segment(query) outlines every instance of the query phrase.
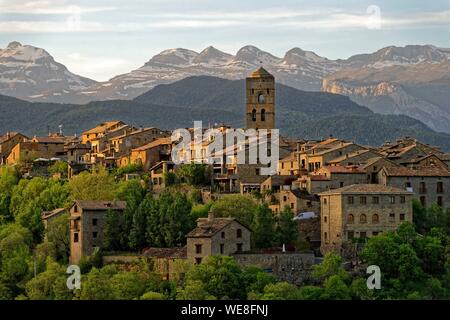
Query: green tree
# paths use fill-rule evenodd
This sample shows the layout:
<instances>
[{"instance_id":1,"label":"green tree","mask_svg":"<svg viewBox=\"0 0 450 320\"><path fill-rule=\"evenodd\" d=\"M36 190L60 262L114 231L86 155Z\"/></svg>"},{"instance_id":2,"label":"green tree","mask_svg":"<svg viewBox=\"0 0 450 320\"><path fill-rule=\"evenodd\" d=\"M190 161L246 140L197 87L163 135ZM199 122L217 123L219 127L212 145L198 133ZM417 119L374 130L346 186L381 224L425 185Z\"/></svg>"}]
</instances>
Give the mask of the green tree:
<instances>
[{"instance_id":1,"label":"green tree","mask_svg":"<svg viewBox=\"0 0 450 320\"><path fill-rule=\"evenodd\" d=\"M245 284L246 290L247 292L251 292L259 294L263 293L266 286L270 284L274 284L277 280L273 277L259 268L254 266L250 266L245 268L242 273L242 277Z\"/></svg>"},{"instance_id":2,"label":"green tree","mask_svg":"<svg viewBox=\"0 0 450 320\"><path fill-rule=\"evenodd\" d=\"M227 195L223 197L217 201L212 205L211 209L217 217L233 217L239 220L243 224L248 227L252 225L254 214L256 210L257 205L254 199L250 196L246 195L241 195L237 194L235 195Z\"/></svg>"},{"instance_id":3,"label":"green tree","mask_svg":"<svg viewBox=\"0 0 450 320\"><path fill-rule=\"evenodd\" d=\"M269 284L264 288L264 293L261 298L263 300L298 300L300 296L298 288L294 285L286 282L279 282L274 284Z\"/></svg>"},{"instance_id":4,"label":"green tree","mask_svg":"<svg viewBox=\"0 0 450 320\"><path fill-rule=\"evenodd\" d=\"M61 178L67 178L68 174L68 166L67 162L63 161L58 161L48 168L48 172L53 175L55 174L59 174Z\"/></svg>"},{"instance_id":5,"label":"green tree","mask_svg":"<svg viewBox=\"0 0 450 320\"><path fill-rule=\"evenodd\" d=\"M329 278L333 276L337 276L346 282L349 278L349 276L344 269L342 265L343 261L342 257L332 252L328 252L325 256L323 261L319 264L313 266L312 277L321 282L325 281Z\"/></svg>"},{"instance_id":6,"label":"green tree","mask_svg":"<svg viewBox=\"0 0 450 320\"><path fill-rule=\"evenodd\" d=\"M350 300L351 298L350 290L341 277L337 275L334 275L325 280L324 285L323 293L322 295L322 299L329 300Z\"/></svg>"},{"instance_id":7,"label":"green tree","mask_svg":"<svg viewBox=\"0 0 450 320\"><path fill-rule=\"evenodd\" d=\"M216 300L216 298L207 291L203 282L199 280L187 280L184 287L178 289L176 297L177 300Z\"/></svg>"},{"instance_id":8,"label":"green tree","mask_svg":"<svg viewBox=\"0 0 450 320\"><path fill-rule=\"evenodd\" d=\"M79 300L111 300L115 299L115 293L112 287L111 279L117 272L117 268L113 265L109 265L98 270L95 266L87 275L82 278L82 285L79 294Z\"/></svg>"},{"instance_id":9,"label":"green tree","mask_svg":"<svg viewBox=\"0 0 450 320\"><path fill-rule=\"evenodd\" d=\"M257 206L255 213L253 222L252 227L254 243L257 248L265 248L270 247L274 241L275 236L274 223L273 215L271 209L265 203Z\"/></svg>"},{"instance_id":10,"label":"green tree","mask_svg":"<svg viewBox=\"0 0 450 320\"><path fill-rule=\"evenodd\" d=\"M216 297L218 299L245 299L247 295L245 284L243 280L241 269L232 257L222 256L208 256L202 263L191 268L186 275L186 286L193 283L191 281L199 281L208 295Z\"/></svg>"},{"instance_id":11,"label":"green tree","mask_svg":"<svg viewBox=\"0 0 450 320\"><path fill-rule=\"evenodd\" d=\"M109 210L106 214L104 229L104 237L103 242L105 250L118 251L125 250L128 244L127 237L128 236L125 231L125 221L124 216L122 212L118 212L114 210Z\"/></svg>"},{"instance_id":12,"label":"green tree","mask_svg":"<svg viewBox=\"0 0 450 320\"><path fill-rule=\"evenodd\" d=\"M211 185L211 169L209 165L203 164L191 163L193 164L185 164L181 165L177 168L175 172L178 180L186 183L190 185L198 186L203 185Z\"/></svg>"},{"instance_id":13,"label":"green tree","mask_svg":"<svg viewBox=\"0 0 450 320\"><path fill-rule=\"evenodd\" d=\"M69 186L72 197L75 200L114 200L117 191L116 190L117 186L112 175L110 175L106 169L101 166L94 168L93 172L83 172L69 180Z\"/></svg>"},{"instance_id":14,"label":"green tree","mask_svg":"<svg viewBox=\"0 0 450 320\"><path fill-rule=\"evenodd\" d=\"M55 245L57 257L57 261L67 262L70 251L69 215L66 213L48 222L46 233L47 240Z\"/></svg>"},{"instance_id":15,"label":"green tree","mask_svg":"<svg viewBox=\"0 0 450 320\"><path fill-rule=\"evenodd\" d=\"M291 208L287 206L280 212L277 221L276 232L276 236L277 240L280 245L285 244L291 244L298 239L298 229L297 222L293 220L293 214Z\"/></svg>"}]
</instances>

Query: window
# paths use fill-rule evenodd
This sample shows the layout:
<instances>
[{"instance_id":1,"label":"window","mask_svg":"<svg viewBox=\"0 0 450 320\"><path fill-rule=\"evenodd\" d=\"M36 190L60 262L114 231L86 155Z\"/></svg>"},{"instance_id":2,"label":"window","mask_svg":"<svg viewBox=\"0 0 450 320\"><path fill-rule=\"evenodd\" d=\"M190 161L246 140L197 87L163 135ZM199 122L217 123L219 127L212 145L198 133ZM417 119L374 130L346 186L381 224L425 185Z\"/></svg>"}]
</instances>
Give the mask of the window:
<instances>
[{"instance_id":1,"label":"window","mask_svg":"<svg viewBox=\"0 0 450 320\"><path fill-rule=\"evenodd\" d=\"M220 254L224 254L224 244L220 244Z\"/></svg>"},{"instance_id":2,"label":"window","mask_svg":"<svg viewBox=\"0 0 450 320\"><path fill-rule=\"evenodd\" d=\"M348 231L347 234L347 238L348 240L352 240L354 237L354 232L352 231Z\"/></svg>"},{"instance_id":3,"label":"window","mask_svg":"<svg viewBox=\"0 0 450 320\"><path fill-rule=\"evenodd\" d=\"M442 196L438 196L437 199L437 204L442 207L443 205L443 200Z\"/></svg>"},{"instance_id":4,"label":"window","mask_svg":"<svg viewBox=\"0 0 450 320\"><path fill-rule=\"evenodd\" d=\"M294 203L291 203L290 205L291 209L294 209Z\"/></svg>"},{"instance_id":5,"label":"window","mask_svg":"<svg viewBox=\"0 0 450 320\"><path fill-rule=\"evenodd\" d=\"M267 89L266 92L267 90L267 95L271 94L270 93L270 89L268 87Z\"/></svg>"},{"instance_id":6,"label":"window","mask_svg":"<svg viewBox=\"0 0 450 320\"><path fill-rule=\"evenodd\" d=\"M225 232L221 232L221 238L224 239L225 237Z\"/></svg>"},{"instance_id":7,"label":"window","mask_svg":"<svg viewBox=\"0 0 450 320\"><path fill-rule=\"evenodd\" d=\"M403 213L401 214L400 215L400 221L404 221L405 219L405 214Z\"/></svg>"},{"instance_id":8,"label":"window","mask_svg":"<svg viewBox=\"0 0 450 320\"><path fill-rule=\"evenodd\" d=\"M444 182L441 181L437 182L437 193L441 193L445 192L443 190L443 183Z\"/></svg>"},{"instance_id":9,"label":"window","mask_svg":"<svg viewBox=\"0 0 450 320\"><path fill-rule=\"evenodd\" d=\"M425 196L421 196L420 199L421 204L424 208L426 205L426 197Z\"/></svg>"},{"instance_id":10,"label":"window","mask_svg":"<svg viewBox=\"0 0 450 320\"><path fill-rule=\"evenodd\" d=\"M92 218L92 224L93 226L97 226L98 219L94 218L93 220Z\"/></svg>"},{"instance_id":11,"label":"window","mask_svg":"<svg viewBox=\"0 0 450 320\"><path fill-rule=\"evenodd\" d=\"M372 197L372 204L379 204L379 197L375 196L376 197Z\"/></svg>"},{"instance_id":12,"label":"window","mask_svg":"<svg viewBox=\"0 0 450 320\"><path fill-rule=\"evenodd\" d=\"M98 234L97 232L93 232L92 235L93 238L96 239Z\"/></svg>"},{"instance_id":13,"label":"window","mask_svg":"<svg viewBox=\"0 0 450 320\"><path fill-rule=\"evenodd\" d=\"M360 223L366 223L367 221L367 216L365 214L361 214L360 217Z\"/></svg>"},{"instance_id":14,"label":"window","mask_svg":"<svg viewBox=\"0 0 450 320\"><path fill-rule=\"evenodd\" d=\"M426 187L426 183L422 181L421 183L420 181L419 189L419 193L425 193L427 192Z\"/></svg>"},{"instance_id":15,"label":"window","mask_svg":"<svg viewBox=\"0 0 450 320\"><path fill-rule=\"evenodd\" d=\"M347 203L349 204L353 204L354 202L354 197L352 196L348 196L347 199Z\"/></svg>"},{"instance_id":16,"label":"window","mask_svg":"<svg viewBox=\"0 0 450 320\"><path fill-rule=\"evenodd\" d=\"M238 238L242 238L242 229L237 229L236 232L236 237Z\"/></svg>"},{"instance_id":17,"label":"window","mask_svg":"<svg viewBox=\"0 0 450 320\"><path fill-rule=\"evenodd\" d=\"M327 232L324 232L324 238L327 243L328 241L328 236Z\"/></svg>"},{"instance_id":18,"label":"window","mask_svg":"<svg viewBox=\"0 0 450 320\"><path fill-rule=\"evenodd\" d=\"M265 103L265 96L263 94L259 94L258 97L258 103L261 104Z\"/></svg>"},{"instance_id":19,"label":"window","mask_svg":"<svg viewBox=\"0 0 450 320\"><path fill-rule=\"evenodd\" d=\"M195 258L195 263L198 264L196 265L201 264L202 260L202 258Z\"/></svg>"},{"instance_id":20,"label":"window","mask_svg":"<svg viewBox=\"0 0 450 320\"><path fill-rule=\"evenodd\" d=\"M373 214L372 219L372 223L379 223L379 218L378 214Z\"/></svg>"},{"instance_id":21,"label":"window","mask_svg":"<svg viewBox=\"0 0 450 320\"><path fill-rule=\"evenodd\" d=\"M353 224L354 222L354 216L353 214L349 214L348 216L347 223L349 224Z\"/></svg>"},{"instance_id":22,"label":"window","mask_svg":"<svg viewBox=\"0 0 450 320\"><path fill-rule=\"evenodd\" d=\"M405 183L405 188L411 188L412 187L411 182L409 182L409 181Z\"/></svg>"},{"instance_id":23,"label":"window","mask_svg":"<svg viewBox=\"0 0 450 320\"><path fill-rule=\"evenodd\" d=\"M377 231L372 231L372 235L375 236L376 236L380 233Z\"/></svg>"},{"instance_id":24,"label":"window","mask_svg":"<svg viewBox=\"0 0 450 320\"><path fill-rule=\"evenodd\" d=\"M265 121L265 109L262 109L261 112L261 121Z\"/></svg>"},{"instance_id":25,"label":"window","mask_svg":"<svg viewBox=\"0 0 450 320\"><path fill-rule=\"evenodd\" d=\"M255 122L256 122L256 111L254 108L252 111L252 121Z\"/></svg>"},{"instance_id":26,"label":"window","mask_svg":"<svg viewBox=\"0 0 450 320\"><path fill-rule=\"evenodd\" d=\"M393 213L389 214L389 222L395 222L395 215L396 214Z\"/></svg>"},{"instance_id":27,"label":"window","mask_svg":"<svg viewBox=\"0 0 450 320\"><path fill-rule=\"evenodd\" d=\"M79 234L78 233L74 233L74 243L77 243L79 240Z\"/></svg>"},{"instance_id":28,"label":"window","mask_svg":"<svg viewBox=\"0 0 450 320\"><path fill-rule=\"evenodd\" d=\"M395 196L390 196L390 202L391 204L395 204Z\"/></svg>"},{"instance_id":29,"label":"window","mask_svg":"<svg viewBox=\"0 0 450 320\"><path fill-rule=\"evenodd\" d=\"M287 197L285 196L283 196L283 201L286 202L287 201Z\"/></svg>"},{"instance_id":30,"label":"window","mask_svg":"<svg viewBox=\"0 0 450 320\"><path fill-rule=\"evenodd\" d=\"M76 204L74 207L74 212L77 213L78 211L78 207Z\"/></svg>"},{"instance_id":31,"label":"window","mask_svg":"<svg viewBox=\"0 0 450 320\"><path fill-rule=\"evenodd\" d=\"M340 186L341 188L344 187L344 182L340 182Z\"/></svg>"},{"instance_id":32,"label":"window","mask_svg":"<svg viewBox=\"0 0 450 320\"><path fill-rule=\"evenodd\" d=\"M237 246L237 252L242 252L243 243L242 245L242 243L238 243Z\"/></svg>"},{"instance_id":33,"label":"window","mask_svg":"<svg viewBox=\"0 0 450 320\"><path fill-rule=\"evenodd\" d=\"M327 223L327 216L324 216L324 223Z\"/></svg>"},{"instance_id":34,"label":"window","mask_svg":"<svg viewBox=\"0 0 450 320\"><path fill-rule=\"evenodd\" d=\"M365 239L367 237L366 232L360 232L360 238Z\"/></svg>"},{"instance_id":35,"label":"window","mask_svg":"<svg viewBox=\"0 0 450 320\"><path fill-rule=\"evenodd\" d=\"M365 205L367 201L367 198L365 196L361 196L360 199L360 204Z\"/></svg>"},{"instance_id":36,"label":"window","mask_svg":"<svg viewBox=\"0 0 450 320\"><path fill-rule=\"evenodd\" d=\"M404 196L400 196L400 203L403 204L406 202L406 197Z\"/></svg>"},{"instance_id":37,"label":"window","mask_svg":"<svg viewBox=\"0 0 450 320\"><path fill-rule=\"evenodd\" d=\"M201 254L202 252L202 245L200 244L196 244L195 247L196 254Z\"/></svg>"}]
</instances>

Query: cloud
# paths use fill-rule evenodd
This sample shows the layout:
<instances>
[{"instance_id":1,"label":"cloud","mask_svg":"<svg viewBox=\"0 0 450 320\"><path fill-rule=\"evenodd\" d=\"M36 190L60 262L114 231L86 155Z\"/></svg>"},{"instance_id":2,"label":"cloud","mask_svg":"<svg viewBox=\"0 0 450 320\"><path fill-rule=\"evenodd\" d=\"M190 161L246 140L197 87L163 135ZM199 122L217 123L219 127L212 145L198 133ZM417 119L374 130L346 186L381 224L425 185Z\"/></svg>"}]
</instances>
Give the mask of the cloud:
<instances>
[{"instance_id":1,"label":"cloud","mask_svg":"<svg viewBox=\"0 0 450 320\"><path fill-rule=\"evenodd\" d=\"M110 79L112 75L128 72L138 67L134 63L127 60L126 59L110 57L90 56L77 52L73 52L65 56L57 57L58 61L67 66L70 71L98 81L105 81Z\"/></svg>"},{"instance_id":2,"label":"cloud","mask_svg":"<svg viewBox=\"0 0 450 320\"><path fill-rule=\"evenodd\" d=\"M4 0L0 2L0 13L12 13L26 15L26 14L37 15L42 15L46 14L51 15L68 15L77 13L80 14L114 10L117 8L109 6L84 6L70 5L64 0L38 0L30 1L16 0L12 1L8 0Z\"/></svg>"},{"instance_id":3,"label":"cloud","mask_svg":"<svg viewBox=\"0 0 450 320\"><path fill-rule=\"evenodd\" d=\"M290 10L278 8L258 10L251 12L223 11L181 12L165 12L149 14L135 14L133 22L129 22L118 16L116 23L102 20L89 21L80 13L92 10L106 10L105 7L80 8L80 12L74 11L67 15L69 7L64 0L40 0L23 2L15 5L16 9L23 5L33 12L40 12L67 13L63 20L42 20L32 21L20 20L0 22L0 33L53 33L76 32L142 32L154 30L172 30L225 28L247 28L247 30L269 29L274 30L333 30L367 28L371 29L392 28L400 29L450 24L450 11L434 12L426 12L422 14L407 14L389 15L382 12L351 12L340 9L330 8L323 10ZM51 3L59 3L56 7L49 7Z\"/></svg>"}]
</instances>

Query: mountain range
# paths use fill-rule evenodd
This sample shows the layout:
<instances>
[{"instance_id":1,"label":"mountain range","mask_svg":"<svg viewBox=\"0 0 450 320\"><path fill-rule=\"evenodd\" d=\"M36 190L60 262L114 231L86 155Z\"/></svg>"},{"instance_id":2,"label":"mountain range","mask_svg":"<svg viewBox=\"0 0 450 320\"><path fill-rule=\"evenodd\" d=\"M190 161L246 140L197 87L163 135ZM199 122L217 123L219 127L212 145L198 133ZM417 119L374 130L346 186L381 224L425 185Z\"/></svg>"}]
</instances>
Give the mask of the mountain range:
<instances>
[{"instance_id":1,"label":"mountain range","mask_svg":"<svg viewBox=\"0 0 450 320\"><path fill-rule=\"evenodd\" d=\"M105 82L98 82L73 74L63 65L59 63L45 50L15 42L11 42L6 49L0 50L0 94L6 95L33 102L52 102L68 104L84 104L94 101L121 100L132 100L158 85L172 83L191 76L210 76L233 80L243 79L253 70L262 65L276 77L277 82L297 89L309 91L321 91L346 95L359 104L366 106L376 113L385 114L403 114L422 121L431 128L437 131L450 133L450 50L430 45L411 45L403 47L385 47L373 53L355 55L347 59L332 60L298 48L291 49L281 58L252 46L244 46L234 55L223 52L213 47L209 47L200 52L181 48L166 50L154 56L141 67L128 73L117 76Z\"/></svg>"},{"instance_id":2,"label":"mountain range","mask_svg":"<svg viewBox=\"0 0 450 320\"><path fill-rule=\"evenodd\" d=\"M65 134L78 134L104 121L119 119L136 126L154 126L164 129L171 129L192 126L194 120L202 120L204 126L223 123L237 127L244 127L245 84L244 80L230 80L207 76L194 76L169 84L159 85L133 100L94 101L83 105L48 103L34 103L0 95L0 128L4 131L20 131L31 136L36 135L44 135L50 130L55 131L61 123ZM321 92L306 92L278 83L276 87L276 123L283 135L313 139L326 138L331 135L363 144L376 146L400 137L409 136L450 151L450 135L436 132L418 120L402 115L383 115L374 113L368 108L357 104L345 96Z\"/></svg>"}]
</instances>

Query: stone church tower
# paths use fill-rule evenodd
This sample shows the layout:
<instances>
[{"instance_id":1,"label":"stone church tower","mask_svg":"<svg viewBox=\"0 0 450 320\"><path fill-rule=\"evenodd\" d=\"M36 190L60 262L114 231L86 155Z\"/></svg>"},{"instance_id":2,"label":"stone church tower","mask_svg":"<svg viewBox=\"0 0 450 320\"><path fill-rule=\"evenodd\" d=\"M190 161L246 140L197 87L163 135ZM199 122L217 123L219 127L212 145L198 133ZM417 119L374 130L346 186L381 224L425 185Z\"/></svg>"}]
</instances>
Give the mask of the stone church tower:
<instances>
[{"instance_id":1,"label":"stone church tower","mask_svg":"<svg viewBox=\"0 0 450 320\"><path fill-rule=\"evenodd\" d=\"M250 75L246 80L246 128L261 129L275 129L275 80L273 75L261 67Z\"/></svg>"}]
</instances>

